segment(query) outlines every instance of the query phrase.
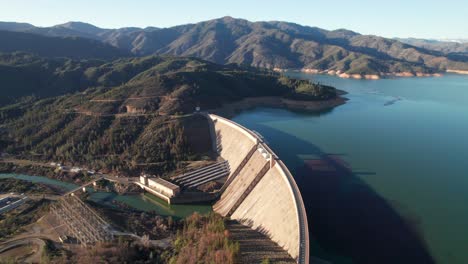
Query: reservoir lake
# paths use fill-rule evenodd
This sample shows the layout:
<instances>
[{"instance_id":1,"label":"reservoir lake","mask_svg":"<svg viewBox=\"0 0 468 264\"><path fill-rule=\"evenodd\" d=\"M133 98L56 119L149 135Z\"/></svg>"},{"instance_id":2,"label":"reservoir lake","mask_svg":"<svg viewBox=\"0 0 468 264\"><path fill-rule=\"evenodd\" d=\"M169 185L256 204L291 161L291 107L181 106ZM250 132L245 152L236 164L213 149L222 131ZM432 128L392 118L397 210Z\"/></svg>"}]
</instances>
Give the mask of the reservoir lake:
<instances>
[{"instance_id":1,"label":"reservoir lake","mask_svg":"<svg viewBox=\"0 0 468 264\"><path fill-rule=\"evenodd\" d=\"M311 255L337 263L468 263L468 76L448 75L442 77L363 80L342 79L330 76L288 72L289 77L308 79L346 91L349 102L330 111L314 113L271 108L255 108L243 111L232 119L237 122L260 133L293 173L300 188L307 210L311 239Z\"/></svg>"},{"instance_id":2,"label":"reservoir lake","mask_svg":"<svg viewBox=\"0 0 468 264\"><path fill-rule=\"evenodd\" d=\"M311 255L336 263L437 263L468 264L468 76L450 75L438 78L415 78L385 79L376 81L343 79L337 77L288 72L291 77L313 80L346 91L349 102L329 111L315 113L272 108L255 108L238 113L232 120L260 133L293 173L300 188L307 210L311 240ZM114 193L93 192L90 196L91 200L112 205L112 201L119 201L138 209L181 218L194 212L207 213L211 211L211 205L168 205L152 195L118 195ZM13 174L0 174L0 178L14 178L49 184L70 190L77 186L42 177Z\"/></svg>"}]
</instances>

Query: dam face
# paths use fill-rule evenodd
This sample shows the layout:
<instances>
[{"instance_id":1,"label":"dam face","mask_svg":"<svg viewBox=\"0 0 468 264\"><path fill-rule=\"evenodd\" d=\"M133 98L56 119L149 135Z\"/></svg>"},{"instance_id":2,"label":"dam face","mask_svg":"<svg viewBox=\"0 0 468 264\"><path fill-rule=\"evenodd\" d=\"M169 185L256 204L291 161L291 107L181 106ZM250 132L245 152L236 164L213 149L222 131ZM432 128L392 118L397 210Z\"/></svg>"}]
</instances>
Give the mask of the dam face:
<instances>
[{"instance_id":1,"label":"dam face","mask_svg":"<svg viewBox=\"0 0 468 264\"><path fill-rule=\"evenodd\" d=\"M220 199L214 206L214 211L222 215L238 221L243 224L266 235L289 253L299 263L309 263L309 243L307 217L301 195L292 175L283 163L263 141L258 135L236 123L224 118L214 115L206 115L212 123L212 130L216 137L216 144L218 152L223 158L229 162L231 172L225 185Z\"/></svg>"}]
</instances>

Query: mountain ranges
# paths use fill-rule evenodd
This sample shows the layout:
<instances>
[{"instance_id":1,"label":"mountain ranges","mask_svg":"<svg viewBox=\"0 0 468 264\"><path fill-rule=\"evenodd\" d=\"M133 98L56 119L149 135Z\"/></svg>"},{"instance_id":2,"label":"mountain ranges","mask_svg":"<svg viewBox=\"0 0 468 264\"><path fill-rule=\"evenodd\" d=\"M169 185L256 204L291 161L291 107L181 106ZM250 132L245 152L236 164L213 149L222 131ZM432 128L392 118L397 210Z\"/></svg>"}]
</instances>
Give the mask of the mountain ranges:
<instances>
[{"instance_id":1,"label":"mountain ranges","mask_svg":"<svg viewBox=\"0 0 468 264\"><path fill-rule=\"evenodd\" d=\"M106 57L125 56L145 56L150 54L195 57L221 64L236 64L277 70L294 69L340 75L342 77L367 78L377 78L388 75L407 76L424 76L441 73L449 70L468 71L468 53L461 49L454 50L433 48L429 46L408 44L398 40L369 35L363 35L349 30L341 29L332 31L285 22L274 21L266 22L254 22L228 17L167 28L138 28L132 27L116 29L105 29L81 22L71 22L50 27L42 28L23 23L0 22L0 39L13 38L11 34L24 34L22 38L34 38L30 34L49 37L53 41L75 40L83 42L86 38L88 46L93 41L97 48L106 49ZM68 57L98 58L92 54L80 54L81 48L70 49ZM0 52L12 51L0 44ZM21 48L25 51L34 52L33 49ZM15 41L22 42L21 38L17 37ZM43 57L50 54L38 53ZM94 49L83 48L89 52ZM63 54L51 54L58 57ZM19 49L25 45L17 45ZM35 41L29 41L32 45Z\"/></svg>"}]
</instances>

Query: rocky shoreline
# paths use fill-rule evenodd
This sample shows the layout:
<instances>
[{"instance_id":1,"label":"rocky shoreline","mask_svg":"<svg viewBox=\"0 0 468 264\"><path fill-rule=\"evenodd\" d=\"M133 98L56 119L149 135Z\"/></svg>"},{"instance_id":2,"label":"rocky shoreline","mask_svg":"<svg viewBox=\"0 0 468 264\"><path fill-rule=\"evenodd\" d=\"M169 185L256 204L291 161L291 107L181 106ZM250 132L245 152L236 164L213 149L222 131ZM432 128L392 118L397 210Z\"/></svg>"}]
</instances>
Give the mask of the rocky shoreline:
<instances>
[{"instance_id":1,"label":"rocky shoreline","mask_svg":"<svg viewBox=\"0 0 468 264\"><path fill-rule=\"evenodd\" d=\"M319 101L307 101L287 99L287 98L277 96L261 97L249 97L236 102L225 104L219 108L208 110L212 113L229 118L234 116L239 112L257 107L285 108L291 110L299 110L315 112L324 112L346 103L348 99L342 96L347 93L337 89L337 97L329 100Z\"/></svg>"},{"instance_id":2,"label":"rocky shoreline","mask_svg":"<svg viewBox=\"0 0 468 264\"><path fill-rule=\"evenodd\" d=\"M467 71L461 70L455 70L447 69L447 71L445 72L449 73L453 73L465 75L468 75L468 69Z\"/></svg>"},{"instance_id":3,"label":"rocky shoreline","mask_svg":"<svg viewBox=\"0 0 468 264\"><path fill-rule=\"evenodd\" d=\"M324 74L334 76L341 78L349 79L353 79L378 80L387 77L440 77L444 75L441 73L426 73L418 72L414 73L410 72L396 72L373 74L350 74L342 72L343 71L330 70L308 69L304 68L299 70L274 68L276 69L273 70L277 72L296 71L311 74ZM447 72L458 73L463 74L468 74L468 71L464 71L447 70ZM461 72L466 72L462 73Z\"/></svg>"}]
</instances>

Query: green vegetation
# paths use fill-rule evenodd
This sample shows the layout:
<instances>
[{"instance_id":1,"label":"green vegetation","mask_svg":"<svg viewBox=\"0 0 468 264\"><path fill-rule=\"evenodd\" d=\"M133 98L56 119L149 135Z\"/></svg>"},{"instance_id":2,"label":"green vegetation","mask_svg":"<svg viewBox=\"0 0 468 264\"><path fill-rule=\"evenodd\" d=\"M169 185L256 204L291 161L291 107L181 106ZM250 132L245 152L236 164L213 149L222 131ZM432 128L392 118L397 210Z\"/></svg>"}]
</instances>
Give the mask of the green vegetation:
<instances>
[{"instance_id":1,"label":"green vegetation","mask_svg":"<svg viewBox=\"0 0 468 264\"><path fill-rule=\"evenodd\" d=\"M86 58L114 59L120 57L126 56L130 53L99 41L87 38L69 37L48 37L37 34L33 34L27 33L6 31L0 30L0 39L3 39L0 43L0 52L9 52L22 51L37 54L41 56L52 57Z\"/></svg>"},{"instance_id":2,"label":"green vegetation","mask_svg":"<svg viewBox=\"0 0 468 264\"><path fill-rule=\"evenodd\" d=\"M336 96L335 89L303 81L297 81L282 77L270 71L248 70L235 65L223 66L197 59L150 56L151 57L120 59L109 63L85 66L79 62L79 70L87 82L95 85L74 94L50 98L26 100L0 108L0 143L5 151L23 159L45 162L55 161L67 165L83 165L89 168L106 172L112 171L134 175L144 171L155 174L164 175L192 161L213 157L208 123L203 117L191 114L197 106L207 109L220 107L225 103L256 96L281 96L305 100L317 100L330 99ZM11 64L19 64L38 60L42 63L48 60L22 54L3 56ZM38 97L48 97L46 93Z\"/></svg>"},{"instance_id":3,"label":"green vegetation","mask_svg":"<svg viewBox=\"0 0 468 264\"><path fill-rule=\"evenodd\" d=\"M44 184L38 183L34 183L27 181L15 179L11 178L12 179L0 179L0 193L8 193L12 192L19 193L24 193L47 194L54 194L56 193L53 189L48 186Z\"/></svg>"},{"instance_id":4,"label":"green vegetation","mask_svg":"<svg viewBox=\"0 0 468 264\"><path fill-rule=\"evenodd\" d=\"M174 220L170 217L164 217L158 216L154 213L129 211L130 210L111 208L101 204L90 203L98 209L100 213L113 220L113 226L141 236L141 240L119 237L114 242L99 243L91 248L79 248L65 254L48 255L51 263L174 263L192 264L201 263L238 263L239 245L230 238L230 234L225 225L224 220L220 215L212 214L203 216L196 213L182 220ZM167 238L176 235L171 247L165 250L153 248L150 240Z\"/></svg>"},{"instance_id":5,"label":"green vegetation","mask_svg":"<svg viewBox=\"0 0 468 264\"><path fill-rule=\"evenodd\" d=\"M0 241L7 239L9 237L22 232L22 228L27 225L33 223L39 219L43 215L48 211L49 205L49 201L44 199L39 201L34 201L30 200L16 209L0 215Z\"/></svg>"},{"instance_id":6,"label":"green vegetation","mask_svg":"<svg viewBox=\"0 0 468 264\"><path fill-rule=\"evenodd\" d=\"M149 213L143 212L141 213L133 213L129 214L126 220L126 229L133 233L141 236L146 235L151 239L159 239L163 238L168 237L171 233L177 226L176 226L172 217L162 217L153 213Z\"/></svg>"},{"instance_id":7,"label":"green vegetation","mask_svg":"<svg viewBox=\"0 0 468 264\"><path fill-rule=\"evenodd\" d=\"M70 93L83 89L93 83L84 74L85 69L103 64L103 61L93 60L83 60L77 61L65 58L48 59L39 57L30 54L17 52L15 53L0 53L0 83L2 87L0 99L0 105L10 104L15 101L24 102L31 101L35 98L39 98ZM12 106L8 109L7 113L12 114L19 114L22 110Z\"/></svg>"},{"instance_id":8,"label":"green vegetation","mask_svg":"<svg viewBox=\"0 0 468 264\"><path fill-rule=\"evenodd\" d=\"M211 214L207 216L202 216L196 213L186 219L184 223L184 227L182 231L178 232L174 245L175 255L170 259L170 263L185 263L189 264L202 263L223 263L230 264L235 263L239 252L239 245L230 239L229 232L225 226L224 219L220 216L215 214Z\"/></svg>"},{"instance_id":9,"label":"green vegetation","mask_svg":"<svg viewBox=\"0 0 468 264\"><path fill-rule=\"evenodd\" d=\"M42 248L42 252L40 262L42 264L46 264L51 263L52 259L56 258L66 253L64 251L57 248L55 246L53 242L49 240L44 240L45 243Z\"/></svg>"},{"instance_id":10,"label":"green vegetation","mask_svg":"<svg viewBox=\"0 0 468 264\"><path fill-rule=\"evenodd\" d=\"M336 90L332 87L320 84L321 83L313 83L308 80L303 80L291 79L285 76L280 77L280 82L290 87L295 87L294 91L291 91L286 97L297 100L327 100L332 99L336 97Z\"/></svg>"},{"instance_id":11,"label":"green vegetation","mask_svg":"<svg viewBox=\"0 0 468 264\"><path fill-rule=\"evenodd\" d=\"M22 164L23 160L16 163L8 162L0 162L0 173L14 173L30 175L40 175L46 177L55 179L66 182L77 183L81 183L86 182L90 180L90 176L87 172L83 171L79 173L70 173L60 170L58 170L54 167L44 166L44 164L41 165L29 164L28 165L29 161L24 161L24 164ZM62 192L67 191L54 186L54 191ZM48 185L47 188L51 188Z\"/></svg>"},{"instance_id":12,"label":"green vegetation","mask_svg":"<svg viewBox=\"0 0 468 264\"><path fill-rule=\"evenodd\" d=\"M160 249L123 239L120 237L117 242L99 243L90 248L78 248L72 252L68 252L59 256L52 257L48 263L57 263L61 264L70 263L101 263L105 264L122 263L126 263L147 264L145 263L160 264L167 263L165 253Z\"/></svg>"}]
</instances>

